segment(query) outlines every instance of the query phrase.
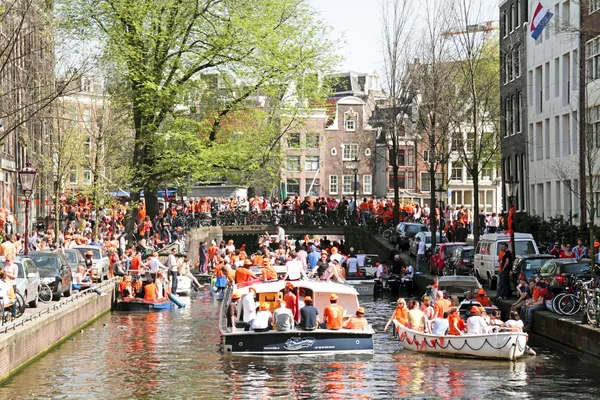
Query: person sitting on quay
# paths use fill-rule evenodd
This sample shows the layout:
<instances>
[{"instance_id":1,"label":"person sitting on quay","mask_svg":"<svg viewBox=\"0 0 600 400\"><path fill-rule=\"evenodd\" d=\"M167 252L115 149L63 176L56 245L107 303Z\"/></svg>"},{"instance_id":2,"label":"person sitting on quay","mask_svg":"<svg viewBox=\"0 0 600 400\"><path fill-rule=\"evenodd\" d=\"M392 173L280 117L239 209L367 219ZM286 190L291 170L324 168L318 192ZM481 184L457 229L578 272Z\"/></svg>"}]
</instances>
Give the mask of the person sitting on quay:
<instances>
[{"instance_id":1,"label":"person sitting on quay","mask_svg":"<svg viewBox=\"0 0 600 400\"><path fill-rule=\"evenodd\" d=\"M313 305L313 299L309 296L305 296L303 301L304 301L305 306L301 308L300 313L301 318L299 326L304 330L315 330L319 326L319 322L318 311Z\"/></svg>"},{"instance_id":2,"label":"person sitting on quay","mask_svg":"<svg viewBox=\"0 0 600 400\"><path fill-rule=\"evenodd\" d=\"M538 281L535 285L533 292L533 295L531 300L526 301L524 305L521 309L521 314L525 316L523 319L525 326L524 324L523 330L531 330L533 326L533 316L536 311L540 311L546 309L545 302L545 297L547 290L547 284L542 281Z\"/></svg>"},{"instance_id":3,"label":"person sitting on quay","mask_svg":"<svg viewBox=\"0 0 600 400\"><path fill-rule=\"evenodd\" d=\"M254 319L251 324L251 330L257 332L265 332L271 330L273 323L273 315L270 311L270 306L268 302L263 302L260 306L255 318Z\"/></svg>"},{"instance_id":4,"label":"person sitting on quay","mask_svg":"<svg viewBox=\"0 0 600 400\"><path fill-rule=\"evenodd\" d=\"M516 288L518 296L517 300L511 307L511 311L519 311L525 303L531 296L531 289L529 284L524 274L520 274L519 283Z\"/></svg>"},{"instance_id":5,"label":"person sitting on quay","mask_svg":"<svg viewBox=\"0 0 600 400\"><path fill-rule=\"evenodd\" d=\"M294 325L294 320L292 312L288 307L287 309L287 303L283 300L279 300L279 306L273 313L274 324L277 331L288 331L292 329Z\"/></svg>"},{"instance_id":6,"label":"person sitting on quay","mask_svg":"<svg viewBox=\"0 0 600 400\"><path fill-rule=\"evenodd\" d=\"M107 294L102 292L93 286L90 278L87 273L85 266L79 265L76 271L74 282L72 284L72 289L80 291L90 288L97 294L101 296L105 296Z\"/></svg>"},{"instance_id":7,"label":"person sitting on quay","mask_svg":"<svg viewBox=\"0 0 600 400\"><path fill-rule=\"evenodd\" d=\"M390 324L395 321L400 324L404 326L408 326L408 310L406 306L406 301L402 298L397 299L397 305L392 315L386 324L384 328L385 333ZM399 330L396 328L396 332Z\"/></svg>"},{"instance_id":8,"label":"person sitting on quay","mask_svg":"<svg viewBox=\"0 0 600 400\"><path fill-rule=\"evenodd\" d=\"M330 304L325 308L323 317L324 321L320 325L321 328L334 330L338 330L342 328L343 324L344 310L341 306L337 304L338 296L333 292L330 296Z\"/></svg>"},{"instance_id":9,"label":"person sitting on quay","mask_svg":"<svg viewBox=\"0 0 600 400\"><path fill-rule=\"evenodd\" d=\"M368 321L364 318L365 312L364 307L359 307L356 312L355 317L350 318L344 325L344 329L360 330L364 330L368 325Z\"/></svg>"}]
</instances>

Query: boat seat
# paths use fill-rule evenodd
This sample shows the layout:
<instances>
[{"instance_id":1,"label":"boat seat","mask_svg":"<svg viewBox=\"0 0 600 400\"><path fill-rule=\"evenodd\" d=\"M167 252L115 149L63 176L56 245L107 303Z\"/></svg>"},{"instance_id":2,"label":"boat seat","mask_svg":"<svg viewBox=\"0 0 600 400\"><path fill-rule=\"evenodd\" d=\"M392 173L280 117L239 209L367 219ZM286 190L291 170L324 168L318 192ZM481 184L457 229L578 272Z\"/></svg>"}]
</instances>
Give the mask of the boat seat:
<instances>
[{"instance_id":1,"label":"boat seat","mask_svg":"<svg viewBox=\"0 0 600 400\"><path fill-rule=\"evenodd\" d=\"M236 321L236 328L245 329L250 326L249 325L247 322L241 321Z\"/></svg>"}]
</instances>

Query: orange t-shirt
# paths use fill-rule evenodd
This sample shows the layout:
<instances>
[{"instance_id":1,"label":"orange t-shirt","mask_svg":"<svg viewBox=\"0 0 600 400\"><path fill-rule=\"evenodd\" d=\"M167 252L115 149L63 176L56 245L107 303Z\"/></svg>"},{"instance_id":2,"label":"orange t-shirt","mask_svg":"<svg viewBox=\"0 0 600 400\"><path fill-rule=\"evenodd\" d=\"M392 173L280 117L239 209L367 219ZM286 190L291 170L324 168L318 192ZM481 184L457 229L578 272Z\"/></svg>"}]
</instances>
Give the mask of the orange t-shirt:
<instances>
[{"instance_id":1,"label":"orange t-shirt","mask_svg":"<svg viewBox=\"0 0 600 400\"><path fill-rule=\"evenodd\" d=\"M233 270L229 270L228 275L227 273L227 278L230 283L234 283L235 281L235 271Z\"/></svg>"},{"instance_id":2,"label":"orange t-shirt","mask_svg":"<svg viewBox=\"0 0 600 400\"><path fill-rule=\"evenodd\" d=\"M294 312L295 312L296 308L297 299L295 294L291 292L284 294L283 299L286 303L286 307Z\"/></svg>"},{"instance_id":3,"label":"orange t-shirt","mask_svg":"<svg viewBox=\"0 0 600 400\"><path fill-rule=\"evenodd\" d=\"M459 335L462 333L459 331L453 326L455 321L458 328L460 329L460 316L457 314L453 314L448 316L449 326L448 334L451 335Z\"/></svg>"},{"instance_id":4,"label":"orange t-shirt","mask_svg":"<svg viewBox=\"0 0 600 400\"><path fill-rule=\"evenodd\" d=\"M252 260L253 265L257 265L262 266L264 264L264 260L262 256L257 255L253 257Z\"/></svg>"},{"instance_id":5,"label":"orange t-shirt","mask_svg":"<svg viewBox=\"0 0 600 400\"><path fill-rule=\"evenodd\" d=\"M157 287L154 283L150 284L149 284L144 287L144 300L148 300L153 301L156 299L157 295L158 288Z\"/></svg>"},{"instance_id":6,"label":"orange t-shirt","mask_svg":"<svg viewBox=\"0 0 600 400\"><path fill-rule=\"evenodd\" d=\"M262 270L262 276L263 280L272 280L277 279L277 273L274 268L269 266L270 267L264 267Z\"/></svg>"},{"instance_id":7,"label":"orange t-shirt","mask_svg":"<svg viewBox=\"0 0 600 400\"><path fill-rule=\"evenodd\" d=\"M254 278L254 274L250 270L246 268L240 267L235 272L235 282L236 284L246 282L250 280L252 278Z\"/></svg>"},{"instance_id":8,"label":"orange t-shirt","mask_svg":"<svg viewBox=\"0 0 600 400\"><path fill-rule=\"evenodd\" d=\"M325 308L324 313L324 318L326 322L326 327L329 329L337 330L342 328L343 321L344 308L336 304L331 304Z\"/></svg>"},{"instance_id":9,"label":"orange t-shirt","mask_svg":"<svg viewBox=\"0 0 600 400\"><path fill-rule=\"evenodd\" d=\"M214 257L217 253L218 252L218 248L216 246L212 246L212 244L208 249L208 260L212 261Z\"/></svg>"},{"instance_id":10,"label":"orange t-shirt","mask_svg":"<svg viewBox=\"0 0 600 400\"><path fill-rule=\"evenodd\" d=\"M345 328L348 329L363 330L368 324L366 318L361 318L353 317L346 323Z\"/></svg>"},{"instance_id":11,"label":"orange t-shirt","mask_svg":"<svg viewBox=\"0 0 600 400\"><path fill-rule=\"evenodd\" d=\"M134 271L139 271L139 270L141 263L141 256L135 256L131 261L131 270Z\"/></svg>"},{"instance_id":12,"label":"orange t-shirt","mask_svg":"<svg viewBox=\"0 0 600 400\"><path fill-rule=\"evenodd\" d=\"M402 308L397 306L395 310L395 319L400 323L405 326L408 326L408 310L406 306L402 307Z\"/></svg>"}]
</instances>

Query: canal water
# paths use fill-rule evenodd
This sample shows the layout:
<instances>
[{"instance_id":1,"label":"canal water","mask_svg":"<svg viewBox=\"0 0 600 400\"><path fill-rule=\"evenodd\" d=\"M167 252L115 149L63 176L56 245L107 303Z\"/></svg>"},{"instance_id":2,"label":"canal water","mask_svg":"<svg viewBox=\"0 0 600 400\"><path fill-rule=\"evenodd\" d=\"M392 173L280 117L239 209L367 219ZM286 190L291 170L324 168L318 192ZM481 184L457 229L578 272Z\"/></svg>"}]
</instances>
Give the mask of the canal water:
<instances>
[{"instance_id":1,"label":"canal water","mask_svg":"<svg viewBox=\"0 0 600 400\"><path fill-rule=\"evenodd\" d=\"M375 338L376 350L374 356L236 357L224 356L219 351L219 336L216 328L218 304L212 302L207 291L187 299L185 309L149 314L112 313L101 318L19 373L0 387L0 399L108 399L131 398L186 399L315 399L468 398L492 399L507 398L537 399L548 398L598 398L600 382L597 378L598 365L587 359L540 344L532 343L539 355L516 362L468 360L436 357L402 350L398 342L382 330L395 305L386 298L362 301L370 321L378 333Z\"/></svg>"}]
</instances>

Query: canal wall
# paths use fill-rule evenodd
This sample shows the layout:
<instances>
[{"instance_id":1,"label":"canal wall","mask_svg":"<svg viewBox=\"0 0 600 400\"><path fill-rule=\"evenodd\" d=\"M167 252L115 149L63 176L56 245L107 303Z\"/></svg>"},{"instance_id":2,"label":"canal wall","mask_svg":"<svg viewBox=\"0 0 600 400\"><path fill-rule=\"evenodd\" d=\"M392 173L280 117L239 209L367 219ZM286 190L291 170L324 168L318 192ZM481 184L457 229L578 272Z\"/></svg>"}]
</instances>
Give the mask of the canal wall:
<instances>
[{"instance_id":1,"label":"canal wall","mask_svg":"<svg viewBox=\"0 0 600 400\"><path fill-rule=\"evenodd\" d=\"M4 381L27 364L45 353L66 339L83 326L110 310L115 298L115 282L105 282L99 289L108 295L102 296L88 291L74 294L68 298L64 298L58 303L44 307L43 303L39 304L40 313L32 316L26 314L15 322L22 324L4 332L5 326L0 327L0 382Z\"/></svg>"}]
</instances>

